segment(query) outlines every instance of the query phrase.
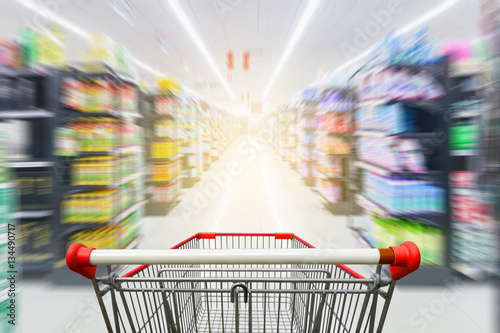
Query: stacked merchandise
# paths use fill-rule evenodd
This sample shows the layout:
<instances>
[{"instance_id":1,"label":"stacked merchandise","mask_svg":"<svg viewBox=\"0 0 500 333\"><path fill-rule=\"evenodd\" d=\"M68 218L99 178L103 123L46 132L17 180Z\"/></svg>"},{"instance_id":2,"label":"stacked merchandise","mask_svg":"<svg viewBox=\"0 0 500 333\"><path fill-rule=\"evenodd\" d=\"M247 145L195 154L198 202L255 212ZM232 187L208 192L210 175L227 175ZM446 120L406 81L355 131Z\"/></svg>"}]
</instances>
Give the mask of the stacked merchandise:
<instances>
[{"instance_id":1,"label":"stacked merchandise","mask_svg":"<svg viewBox=\"0 0 500 333\"><path fill-rule=\"evenodd\" d=\"M356 116L357 154L359 160L354 164L362 170L362 190L356 197L356 201L366 212L365 224L354 228L361 240L365 240L368 246L379 246L393 241L407 238L418 241L423 250L423 264L428 268L420 270L421 276L408 283L443 283L449 264L450 223L448 169L449 148L446 138L448 123L443 116L448 107L447 90L449 80L447 59L436 54L433 43L427 40L424 31L419 31L405 39L392 35L388 36L370 57L368 62L357 74L360 101Z\"/></svg>"},{"instance_id":2,"label":"stacked merchandise","mask_svg":"<svg viewBox=\"0 0 500 333\"><path fill-rule=\"evenodd\" d=\"M16 326L19 322L19 315L15 313L19 311L19 291L17 288L20 276L18 262L20 250L19 238L15 236L20 234L14 219L15 197L15 184L12 180L12 175L8 165L7 139L5 133L1 133L0 140L0 280L0 315L2 319L0 322L0 331L8 333L16 331Z\"/></svg>"},{"instance_id":3,"label":"stacked merchandise","mask_svg":"<svg viewBox=\"0 0 500 333\"><path fill-rule=\"evenodd\" d=\"M190 100L189 102L184 103L179 113L180 131L182 142L182 150L183 158L182 163L183 177L183 181L182 183L183 187L192 187L199 177L199 166L200 162L199 157L199 142L198 115L199 117L198 106L194 100Z\"/></svg>"},{"instance_id":4,"label":"stacked merchandise","mask_svg":"<svg viewBox=\"0 0 500 333\"><path fill-rule=\"evenodd\" d=\"M421 264L427 266L433 265L440 266L446 262L445 256L446 252L446 238L442 230L413 221L394 218L366 216L363 227L366 231L364 240L371 246L378 248L386 248L394 244L400 244L406 241L412 241L418 244L421 255Z\"/></svg>"},{"instance_id":5,"label":"stacked merchandise","mask_svg":"<svg viewBox=\"0 0 500 333\"><path fill-rule=\"evenodd\" d=\"M292 107L286 106L278 109L279 138L279 151L282 159L290 163L295 170L296 166L297 161L298 163L297 146L298 137L297 128L297 118L295 112L297 111Z\"/></svg>"},{"instance_id":6,"label":"stacked merchandise","mask_svg":"<svg viewBox=\"0 0 500 333\"><path fill-rule=\"evenodd\" d=\"M215 107L210 107L211 117L211 129L212 133L211 138L211 151L210 153L212 161L217 161L222 153L222 138L223 132L222 134L221 119L221 115Z\"/></svg>"},{"instance_id":7,"label":"stacked merchandise","mask_svg":"<svg viewBox=\"0 0 500 333\"><path fill-rule=\"evenodd\" d=\"M353 154L352 139L353 126L352 115L355 101L352 93L352 89L330 89L323 92L318 104L316 149L318 157L317 162L317 173L316 183L317 191L324 200L324 204L332 213L336 214L340 213L344 214L352 211L353 205L349 201L352 196L348 195L349 189L348 187L352 180L350 168L352 164ZM313 134L309 134L311 139Z\"/></svg>"},{"instance_id":8,"label":"stacked merchandise","mask_svg":"<svg viewBox=\"0 0 500 333\"><path fill-rule=\"evenodd\" d=\"M201 113L200 117L201 121L201 142L202 166L203 164L202 170L207 171L212 162L212 158L210 153L211 151L211 140L212 134L211 119L210 114L205 108Z\"/></svg>"},{"instance_id":9,"label":"stacked merchandise","mask_svg":"<svg viewBox=\"0 0 500 333\"><path fill-rule=\"evenodd\" d=\"M179 116L181 107L178 98L170 94L153 95L153 111L151 117L151 130L154 136L149 148L150 176L149 197L150 201L147 206L148 215L165 215L176 203L179 196L181 188L182 162L182 151L179 127Z\"/></svg>"},{"instance_id":10,"label":"stacked merchandise","mask_svg":"<svg viewBox=\"0 0 500 333\"><path fill-rule=\"evenodd\" d=\"M316 171L316 165L315 142L316 138L315 133L317 128L316 113L317 104L312 98L305 97L297 106L298 146L297 144L298 161L297 168L307 186L314 186L314 182Z\"/></svg>"},{"instance_id":11,"label":"stacked merchandise","mask_svg":"<svg viewBox=\"0 0 500 333\"><path fill-rule=\"evenodd\" d=\"M59 189L60 201L57 245L58 258L64 258L66 248L73 242L85 241L100 244L106 243L111 248L129 248L135 246L140 239L137 220L128 218L133 215L140 216L140 208L143 203L139 182L142 175L140 164L142 148L141 131L135 121L141 117L139 110L139 100L140 92L133 80L119 75L107 66L91 63L80 65L90 72L83 72L76 70L57 72L60 83L58 128L55 132L55 145L54 155L58 155L58 169L61 182ZM64 283L65 274L55 273L54 277ZM60 259L55 266L64 269L64 260ZM103 230L115 230L112 237L110 233Z\"/></svg>"},{"instance_id":12,"label":"stacked merchandise","mask_svg":"<svg viewBox=\"0 0 500 333\"><path fill-rule=\"evenodd\" d=\"M23 273L39 273L52 267L54 254L51 246L55 216L54 175L52 169L54 162L52 151L53 142L52 138L55 98L52 86L52 70L44 69L42 65L58 66L63 59L62 48L45 36L26 28L21 28L17 38L10 40L4 37L0 41L0 89L1 93L0 104L0 129L8 139L10 152L9 165L13 170L15 181L18 185L18 209L15 213L18 223L16 233L18 253L16 259Z\"/></svg>"},{"instance_id":13,"label":"stacked merchandise","mask_svg":"<svg viewBox=\"0 0 500 333\"><path fill-rule=\"evenodd\" d=\"M450 108L447 116L450 121L449 138L451 161L450 185L451 189L450 199L451 209L452 233L451 245L452 255L452 267L463 274L473 278L478 279L497 273L497 265L496 261L498 245L497 220L491 202L481 191L481 185L480 172L487 169L479 167L483 157L479 155L480 143L480 130L482 121L491 107L479 83L484 80L485 74L479 66L470 66L477 61L472 57L478 53L472 43L454 44L453 53L449 56L452 68L465 68L469 70L460 70L451 80L450 99ZM487 184L496 184L490 178ZM498 156L498 146L496 150Z\"/></svg>"}]
</instances>

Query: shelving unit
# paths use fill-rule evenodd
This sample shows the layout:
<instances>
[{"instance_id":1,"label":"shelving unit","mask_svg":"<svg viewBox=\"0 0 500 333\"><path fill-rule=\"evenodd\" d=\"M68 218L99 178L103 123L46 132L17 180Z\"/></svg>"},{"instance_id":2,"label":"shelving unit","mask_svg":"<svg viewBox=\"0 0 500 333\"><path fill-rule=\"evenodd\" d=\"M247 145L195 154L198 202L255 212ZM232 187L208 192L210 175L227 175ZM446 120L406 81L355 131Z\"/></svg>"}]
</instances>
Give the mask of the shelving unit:
<instances>
[{"instance_id":1,"label":"shelving unit","mask_svg":"<svg viewBox=\"0 0 500 333\"><path fill-rule=\"evenodd\" d=\"M201 168L200 163L201 163L200 150L200 138L199 119L200 115L196 101L191 99L184 103L180 113L180 123L182 136L183 140L182 145L182 152L183 156L182 161L182 188L191 188L199 180Z\"/></svg>"},{"instance_id":2,"label":"shelving unit","mask_svg":"<svg viewBox=\"0 0 500 333\"><path fill-rule=\"evenodd\" d=\"M415 131L397 133L371 128L365 128L362 122L357 124L357 130L353 133L358 140L380 140L379 146L387 142L396 144L404 140L414 140L425 158L425 170L417 172L408 170L396 171L384 165L358 158L353 164L360 172L363 178L361 191L354 193L355 202L364 210L363 222L359 225L359 218L352 214L349 225L353 230L355 235L363 246L378 247L384 242L392 239L389 231L382 233L382 225L392 225L396 228L407 228L416 235L421 235L421 249L426 252L429 263L424 263L418 271L409 279L404 279L403 284L412 285L442 285L448 276L451 263L451 230L450 214L449 159L451 154L447 137L449 123L444 115L449 108L449 89L452 85L448 68L448 62L446 58L433 65L392 65L387 67L397 71L402 70L416 74L423 72L433 77L445 90L446 95L432 100L384 99L366 100L361 92L360 97L361 101L356 112L363 112L362 117L380 107L392 106L398 102L415 124ZM444 192L443 199L445 203L442 212L431 211L427 212L416 210L416 206L406 212L378 202L367 196L366 181L369 174L381 176L385 179L400 183L409 182L437 186ZM375 239L376 234L387 239ZM410 200L409 196L400 200ZM378 227L379 220L384 222ZM381 163L391 163L385 160Z\"/></svg>"},{"instance_id":3,"label":"shelving unit","mask_svg":"<svg viewBox=\"0 0 500 333\"><path fill-rule=\"evenodd\" d=\"M317 156L316 151L316 121L317 103L312 100L302 100L294 110L297 116L296 124L298 133L297 152L298 156L297 169L307 187L315 187L316 163Z\"/></svg>"},{"instance_id":4,"label":"shelving unit","mask_svg":"<svg viewBox=\"0 0 500 333\"><path fill-rule=\"evenodd\" d=\"M56 170L58 175L56 216L58 222L54 230L54 242L56 257L53 274L54 282L62 284L73 284L82 282L65 267L65 259L67 245L80 241L103 248L123 248L137 245L141 237L139 220L142 215L142 207L146 202L143 195L141 165L143 150L142 132L136 122L143 119L140 109L140 98L142 94L133 80L118 74L106 64L84 63L81 66L55 72L53 93L56 97L56 118L58 131L56 131ZM98 95L87 95L84 99L78 89L81 84L97 85ZM68 137L63 133L75 133L73 145L68 144Z\"/></svg>"},{"instance_id":5,"label":"shelving unit","mask_svg":"<svg viewBox=\"0 0 500 333\"><path fill-rule=\"evenodd\" d=\"M181 102L178 97L172 94L157 94L149 96L150 106L148 114L149 122L148 129L149 135L147 141L147 156L149 172L147 191L149 201L146 206L146 214L156 216L165 216L178 203L181 192L182 170L182 161L183 157L181 145L181 135L180 124Z\"/></svg>"},{"instance_id":6,"label":"shelving unit","mask_svg":"<svg viewBox=\"0 0 500 333\"><path fill-rule=\"evenodd\" d=\"M55 177L53 168L55 161L52 155L52 149L53 145L52 134L54 127L54 98L51 94L53 80L50 71L35 71L28 69L8 68L3 65L0 69L0 80L7 97L3 97L0 112L0 127L5 134L9 142L10 158L5 167L11 168L13 173L19 195L17 211L13 212L11 218L17 219L18 258L19 268L24 274L39 273L51 269L54 257L54 250L52 246L52 238L55 221L54 212L56 204L54 193L54 187Z\"/></svg>"},{"instance_id":7,"label":"shelving unit","mask_svg":"<svg viewBox=\"0 0 500 333\"><path fill-rule=\"evenodd\" d=\"M317 159L316 164L316 188L325 208L335 215L355 214L359 209L352 198L352 185L356 183L355 175L352 164L355 158L354 138L353 133L354 129L353 114L356 99L353 88L329 88L320 93L316 114L318 127L316 131L316 141L315 146Z\"/></svg>"},{"instance_id":8,"label":"shelving unit","mask_svg":"<svg viewBox=\"0 0 500 333\"><path fill-rule=\"evenodd\" d=\"M476 80L480 73L473 74L464 74L451 78L453 88L450 92L450 146L451 152L450 189L452 232L452 268L464 275L474 279L481 279L498 273L495 260L497 254L495 249L499 241L494 214L489 206L486 197L481 193L479 180L480 164L480 134L481 118L489 108L486 103L481 92L475 89L476 85ZM476 127L478 131L455 131L453 127L470 127Z\"/></svg>"}]
</instances>

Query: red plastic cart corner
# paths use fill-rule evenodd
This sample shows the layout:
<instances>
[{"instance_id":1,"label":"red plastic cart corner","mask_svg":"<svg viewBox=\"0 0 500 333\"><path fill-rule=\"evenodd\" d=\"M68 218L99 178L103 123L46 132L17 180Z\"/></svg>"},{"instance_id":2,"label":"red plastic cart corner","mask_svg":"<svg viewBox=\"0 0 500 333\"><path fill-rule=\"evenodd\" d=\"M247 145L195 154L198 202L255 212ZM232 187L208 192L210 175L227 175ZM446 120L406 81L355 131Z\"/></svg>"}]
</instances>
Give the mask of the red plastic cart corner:
<instances>
[{"instance_id":1,"label":"red plastic cart corner","mask_svg":"<svg viewBox=\"0 0 500 333\"><path fill-rule=\"evenodd\" d=\"M398 246L393 246L389 247L394 251L394 259L390 267L391 275L394 280L399 280L415 271L419 268L421 260L420 252L418 246L414 243L410 241L405 241L402 245Z\"/></svg>"},{"instance_id":2,"label":"red plastic cart corner","mask_svg":"<svg viewBox=\"0 0 500 333\"><path fill-rule=\"evenodd\" d=\"M80 243L73 243L69 248L67 252L66 259L67 267L71 270L89 279L93 279L95 277L97 266L90 264L90 253L96 248L91 248L87 247Z\"/></svg>"}]
</instances>

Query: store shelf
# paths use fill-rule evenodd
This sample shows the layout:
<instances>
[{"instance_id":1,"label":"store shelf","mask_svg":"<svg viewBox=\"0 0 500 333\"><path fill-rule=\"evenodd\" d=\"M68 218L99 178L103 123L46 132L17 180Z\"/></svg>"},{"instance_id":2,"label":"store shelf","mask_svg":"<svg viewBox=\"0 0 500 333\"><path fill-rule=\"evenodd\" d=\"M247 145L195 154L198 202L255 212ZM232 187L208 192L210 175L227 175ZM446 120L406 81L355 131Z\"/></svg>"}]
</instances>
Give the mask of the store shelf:
<instances>
[{"instance_id":1,"label":"store shelf","mask_svg":"<svg viewBox=\"0 0 500 333\"><path fill-rule=\"evenodd\" d=\"M369 137L373 137L382 138L388 136L388 132L379 131L371 130L359 130L357 131L352 134L356 136Z\"/></svg>"},{"instance_id":2,"label":"store shelf","mask_svg":"<svg viewBox=\"0 0 500 333\"><path fill-rule=\"evenodd\" d=\"M318 169L317 168L316 172L324 177L317 177L320 178L326 179L339 180L345 180L345 177L341 176L337 176L326 173Z\"/></svg>"},{"instance_id":3,"label":"store shelf","mask_svg":"<svg viewBox=\"0 0 500 333\"><path fill-rule=\"evenodd\" d=\"M175 176L167 180L154 180L152 179L148 181L148 183L153 184L170 183L175 183L182 175L182 173L180 173Z\"/></svg>"},{"instance_id":4,"label":"store shelf","mask_svg":"<svg viewBox=\"0 0 500 333\"><path fill-rule=\"evenodd\" d=\"M42 160L34 160L30 161L17 161L8 163L9 168L34 168L47 167L51 167L54 165L54 161Z\"/></svg>"},{"instance_id":5,"label":"store shelf","mask_svg":"<svg viewBox=\"0 0 500 333\"><path fill-rule=\"evenodd\" d=\"M476 150L450 150L450 155L453 156L473 156L478 155L478 151Z\"/></svg>"},{"instance_id":6,"label":"store shelf","mask_svg":"<svg viewBox=\"0 0 500 333\"><path fill-rule=\"evenodd\" d=\"M332 132L324 130L318 130L317 133L319 134L335 136L346 137L350 137L352 136L354 132Z\"/></svg>"},{"instance_id":7,"label":"store shelf","mask_svg":"<svg viewBox=\"0 0 500 333\"><path fill-rule=\"evenodd\" d=\"M367 211L375 213L378 216L390 218L395 218L405 220L410 220L418 222L425 225L433 227L442 229L446 228L447 222L447 218L446 214L442 213L430 213L408 214L404 214L392 213L382 206L372 200L361 194L355 194L355 200L358 205Z\"/></svg>"},{"instance_id":8,"label":"store shelf","mask_svg":"<svg viewBox=\"0 0 500 333\"><path fill-rule=\"evenodd\" d=\"M13 218L16 219L30 219L43 218L51 216L54 214L54 210L40 210L36 211L20 211L13 213Z\"/></svg>"},{"instance_id":9,"label":"store shelf","mask_svg":"<svg viewBox=\"0 0 500 333\"><path fill-rule=\"evenodd\" d=\"M315 150L322 155L330 155L340 157L347 157L352 156L352 153L348 153L344 154L330 152L318 149Z\"/></svg>"},{"instance_id":10,"label":"store shelf","mask_svg":"<svg viewBox=\"0 0 500 333\"><path fill-rule=\"evenodd\" d=\"M122 147L117 149L117 153L119 154L123 154L138 153L143 151L141 146L137 145L132 145L134 146Z\"/></svg>"},{"instance_id":11,"label":"store shelf","mask_svg":"<svg viewBox=\"0 0 500 333\"><path fill-rule=\"evenodd\" d=\"M165 161L169 161L176 160L182 157L184 155L182 154L178 154L167 158L151 158L153 157L148 158L148 160L153 161L160 161L164 160Z\"/></svg>"},{"instance_id":12,"label":"store shelf","mask_svg":"<svg viewBox=\"0 0 500 333\"><path fill-rule=\"evenodd\" d=\"M134 204L117 215L111 222L112 223L117 223L124 219L137 210L143 205L147 203L147 200L143 200Z\"/></svg>"},{"instance_id":13,"label":"store shelf","mask_svg":"<svg viewBox=\"0 0 500 333\"><path fill-rule=\"evenodd\" d=\"M6 111L0 110L0 119L27 119L48 118L53 118L55 113L44 110L39 110L27 109L25 110L10 110Z\"/></svg>"},{"instance_id":14,"label":"store shelf","mask_svg":"<svg viewBox=\"0 0 500 333\"><path fill-rule=\"evenodd\" d=\"M367 137L382 138L387 137L391 137L420 139L428 138L437 134L430 132L409 132L395 133L391 133L386 131L368 130L360 130L353 133L356 136Z\"/></svg>"},{"instance_id":15,"label":"store shelf","mask_svg":"<svg viewBox=\"0 0 500 333\"><path fill-rule=\"evenodd\" d=\"M446 173L442 171L429 171L425 173L407 172L393 172L385 168L368 162L360 161L355 161L354 166L362 169L370 171L383 176L387 176L404 178L409 179L417 179L431 181L437 183L442 183L445 181L445 177Z\"/></svg>"},{"instance_id":16,"label":"store shelf","mask_svg":"<svg viewBox=\"0 0 500 333\"><path fill-rule=\"evenodd\" d=\"M3 65L0 65L0 76L27 78L42 78L48 75L49 74L48 70L42 67L34 69L28 69L14 68Z\"/></svg>"}]
</instances>

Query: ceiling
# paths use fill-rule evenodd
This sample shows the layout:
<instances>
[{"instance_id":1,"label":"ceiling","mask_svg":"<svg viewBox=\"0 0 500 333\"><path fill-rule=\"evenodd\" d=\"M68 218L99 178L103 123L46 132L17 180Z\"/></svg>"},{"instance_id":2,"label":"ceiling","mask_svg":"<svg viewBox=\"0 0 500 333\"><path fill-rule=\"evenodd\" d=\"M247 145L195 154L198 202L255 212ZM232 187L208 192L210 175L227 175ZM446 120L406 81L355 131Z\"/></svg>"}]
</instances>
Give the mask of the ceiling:
<instances>
[{"instance_id":1,"label":"ceiling","mask_svg":"<svg viewBox=\"0 0 500 333\"><path fill-rule=\"evenodd\" d=\"M268 83L280 59L308 4L308 0L179 0L180 5L208 50L223 78L227 81L226 52L230 49L234 52L235 66L232 83L227 83L236 100L233 100L186 31L166 0L128 0L131 10L132 19L129 23L114 11L111 0L31 0L42 6L50 2L56 15L89 32L102 32L126 47L139 59L151 67L176 78L184 85L212 102L228 108L245 110L240 95L249 93L251 101L260 101ZM290 96L315 81L327 71L345 63L350 57L342 52L342 45L355 45L356 37L360 30L367 29L376 14L387 10L394 1L400 4L400 12L389 17L385 26L379 25L363 47L368 47L380 41L391 29L403 26L432 10L441 0L356 0L349 1L331 0L320 0L319 4L291 54L266 97L264 105L274 105L286 101ZM459 0L456 4L427 22L431 27L431 35L445 41L460 39L471 39L477 36L477 1ZM17 31L18 27L36 21L36 14L16 0L0 0L1 9L0 16L0 34L4 35ZM68 31L68 60L80 60L88 41ZM162 50L156 40L157 31L164 33L168 49L168 55ZM250 71L242 70L242 55L245 50L250 51ZM150 74L141 71L142 76Z\"/></svg>"}]
</instances>

